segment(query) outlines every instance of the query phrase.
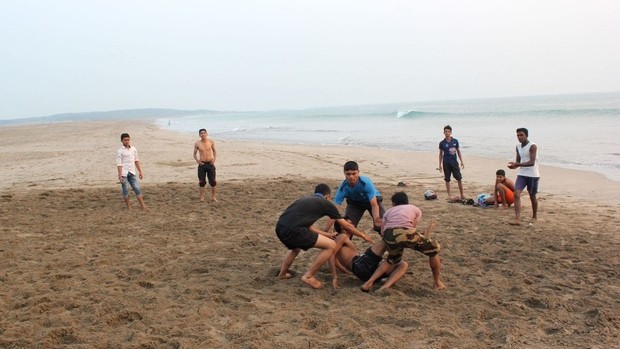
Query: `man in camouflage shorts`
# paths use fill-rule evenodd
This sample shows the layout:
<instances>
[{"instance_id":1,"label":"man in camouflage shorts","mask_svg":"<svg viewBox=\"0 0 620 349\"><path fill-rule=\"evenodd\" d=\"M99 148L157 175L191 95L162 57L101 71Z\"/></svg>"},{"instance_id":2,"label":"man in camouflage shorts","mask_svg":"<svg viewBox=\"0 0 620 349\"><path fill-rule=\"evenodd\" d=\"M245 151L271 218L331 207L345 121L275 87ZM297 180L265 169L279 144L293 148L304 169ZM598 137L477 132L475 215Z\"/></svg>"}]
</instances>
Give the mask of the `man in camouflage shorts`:
<instances>
[{"instance_id":1,"label":"man in camouflage shorts","mask_svg":"<svg viewBox=\"0 0 620 349\"><path fill-rule=\"evenodd\" d=\"M388 256L386 260L381 263L375 272L366 283L361 286L362 291L367 292L370 290L374 282L381 277L390 266L401 262L403 253L405 248L413 249L428 256L434 282L434 289L439 290L446 288L440 278L441 261L438 254L441 249L441 245L430 237L437 223L433 219L423 233L417 232L416 227L421 219L422 213L420 209L413 205L409 204L407 195L403 192L398 192L391 197L393 207L385 212L382 222L382 237L385 247L388 252ZM381 289L388 288L384 285Z\"/></svg>"}]
</instances>

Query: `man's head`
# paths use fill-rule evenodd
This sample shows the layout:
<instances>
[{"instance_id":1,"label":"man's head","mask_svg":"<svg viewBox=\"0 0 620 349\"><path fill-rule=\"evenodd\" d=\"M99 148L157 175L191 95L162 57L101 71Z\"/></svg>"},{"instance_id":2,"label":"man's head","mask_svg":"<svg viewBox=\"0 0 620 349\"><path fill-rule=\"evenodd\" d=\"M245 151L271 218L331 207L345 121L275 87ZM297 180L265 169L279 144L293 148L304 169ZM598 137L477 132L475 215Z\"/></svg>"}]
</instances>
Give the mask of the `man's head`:
<instances>
[{"instance_id":1,"label":"man's head","mask_svg":"<svg viewBox=\"0 0 620 349\"><path fill-rule=\"evenodd\" d=\"M408 197L406 193L401 191L394 194L391 198L391 199L393 206L405 205L409 204Z\"/></svg>"},{"instance_id":2,"label":"man's head","mask_svg":"<svg viewBox=\"0 0 620 349\"><path fill-rule=\"evenodd\" d=\"M444 134L445 137L447 138L451 137L452 131L452 129L450 125L446 125L443 130Z\"/></svg>"},{"instance_id":3,"label":"man's head","mask_svg":"<svg viewBox=\"0 0 620 349\"><path fill-rule=\"evenodd\" d=\"M518 139L520 143L523 143L528 140L527 139L529 135L527 128L517 128L516 132L517 136Z\"/></svg>"},{"instance_id":4,"label":"man's head","mask_svg":"<svg viewBox=\"0 0 620 349\"><path fill-rule=\"evenodd\" d=\"M123 145L123 146L128 147L130 143L130 137L128 133L122 133L120 137L121 141Z\"/></svg>"},{"instance_id":5,"label":"man's head","mask_svg":"<svg viewBox=\"0 0 620 349\"><path fill-rule=\"evenodd\" d=\"M354 161L347 161L344 165L344 174L347 181L349 185L353 186L357 184L359 180L359 168L358 164Z\"/></svg>"},{"instance_id":6,"label":"man's head","mask_svg":"<svg viewBox=\"0 0 620 349\"><path fill-rule=\"evenodd\" d=\"M328 197L331 193L331 189L327 184L321 183L316 186L314 192L316 194L320 194L324 196L324 197Z\"/></svg>"},{"instance_id":7,"label":"man's head","mask_svg":"<svg viewBox=\"0 0 620 349\"><path fill-rule=\"evenodd\" d=\"M202 138L207 136L207 134L208 134L206 129L203 128L199 130L199 136Z\"/></svg>"},{"instance_id":8,"label":"man's head","mask_svg":"<svg viewBox=\"0 0 620 349\"><path fill-rule=\"evenodd\" d=\"M496 171L496 178L501 182L503 182L505 179L505 175L506 175L504 170L502 169L500 169Z\"/></svg>"}]
</instances>

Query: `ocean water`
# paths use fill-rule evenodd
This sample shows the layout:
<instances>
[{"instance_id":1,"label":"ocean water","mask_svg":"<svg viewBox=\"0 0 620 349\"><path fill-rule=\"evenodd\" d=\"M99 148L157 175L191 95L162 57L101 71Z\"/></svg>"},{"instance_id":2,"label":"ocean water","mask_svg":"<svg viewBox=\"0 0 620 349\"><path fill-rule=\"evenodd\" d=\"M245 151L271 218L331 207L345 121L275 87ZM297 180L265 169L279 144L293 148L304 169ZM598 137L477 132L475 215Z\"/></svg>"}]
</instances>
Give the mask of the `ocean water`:
<instances>
[{"instance_id":1,"label":"ocean water","mask_svg":"<svg viewBox=\"0 0 620 349\"><path fill-rule=\"evenodd\" d=\"M189 112L185 115L157 119L156 123L162 128L179 132L197 134L200 128L206 128L213 139L230 140L256 140L303 144L343 145L429 152L438 153L438 144L443 137L443 126L450 124L453 129L453 138L458 138L465 161L469 155L506 160L515 159L516 127L526 127L529 131L529 139L538 145L538 154L541 164L599 172L616 181L620 181L620 139L616 134L620 129L620 92L614 93L584 94L405 103L295 110L283 110L263 112Z\"/></svg>"}]
</instances>

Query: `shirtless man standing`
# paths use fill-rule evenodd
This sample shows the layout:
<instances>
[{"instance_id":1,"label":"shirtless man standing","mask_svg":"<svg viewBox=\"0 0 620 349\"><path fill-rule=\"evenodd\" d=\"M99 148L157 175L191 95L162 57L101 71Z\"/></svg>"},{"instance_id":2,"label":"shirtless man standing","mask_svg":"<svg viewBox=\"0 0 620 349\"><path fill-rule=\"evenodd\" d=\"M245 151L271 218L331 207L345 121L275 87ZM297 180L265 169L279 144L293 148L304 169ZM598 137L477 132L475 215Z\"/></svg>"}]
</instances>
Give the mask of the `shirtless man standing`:
<instances>
[{"instance_id":1,"label":"shirtless man standing","mask_svg":"<svg viewBox=\"0 0 620 349\"><path fill-rule=\"evenodd\" d=\"M195 143L193 156L198 164L198 174L200 190L200 201L205 201L205 187L208 179L209 184L211 187L211 199L215 202L217 202L216 195L216 172L215 163L217 154L214 141L207 138L208 133L207 133L206 129L200 129L199 132L200 140Z\"/></svg>"}]
</instances>

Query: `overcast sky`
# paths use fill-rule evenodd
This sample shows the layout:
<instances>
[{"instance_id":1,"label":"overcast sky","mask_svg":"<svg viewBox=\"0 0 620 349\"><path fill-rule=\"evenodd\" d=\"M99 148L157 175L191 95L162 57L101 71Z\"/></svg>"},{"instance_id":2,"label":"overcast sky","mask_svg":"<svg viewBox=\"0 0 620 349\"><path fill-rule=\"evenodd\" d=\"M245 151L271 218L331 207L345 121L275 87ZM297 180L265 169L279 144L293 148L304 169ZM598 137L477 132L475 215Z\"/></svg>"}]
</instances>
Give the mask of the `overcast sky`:
<instances>
[{"instance_id":1,"label":"overcast sky","mask_svg":"<svg viewBox=\"0 0 620 349\"><path fill-rule=\"evenodd\" d=\"M3 0L0 4L0 118L41 116L59 113L144 108L213 109L222 110L265 110L435 100L591 92L620 91L620 0L487 0L449 1L381 0L244 1L128 0L83 1Z\"/></svg>"}]
</instances>

